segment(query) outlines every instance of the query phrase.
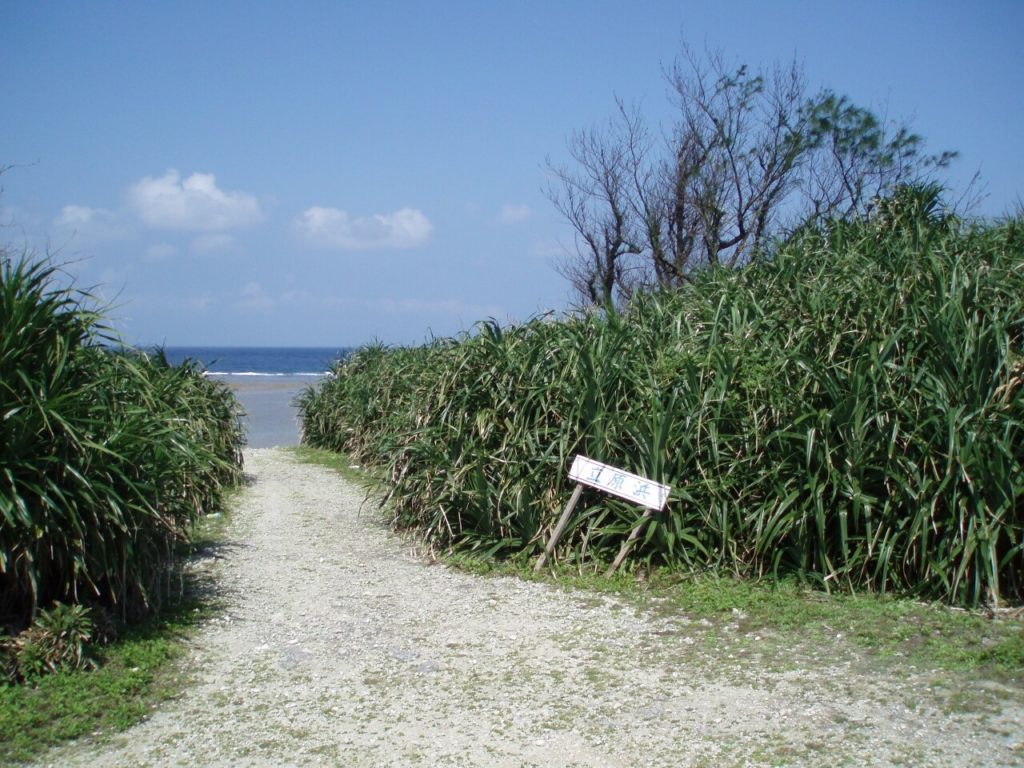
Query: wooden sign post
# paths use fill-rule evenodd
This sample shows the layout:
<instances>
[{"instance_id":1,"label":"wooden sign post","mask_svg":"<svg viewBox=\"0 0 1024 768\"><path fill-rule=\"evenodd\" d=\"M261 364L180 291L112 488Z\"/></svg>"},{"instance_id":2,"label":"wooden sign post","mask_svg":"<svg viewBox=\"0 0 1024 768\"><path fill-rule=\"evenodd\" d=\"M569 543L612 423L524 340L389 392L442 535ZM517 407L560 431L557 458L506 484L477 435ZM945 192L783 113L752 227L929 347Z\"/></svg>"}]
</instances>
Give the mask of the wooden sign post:
<instances>
[{"instance_id":1,"label":"wooden sign post","mask_svg":"<svg viewBox=\"0 0 1024 768\"><path fill-rule=\"evenodd\" d=\"M576 487L570 500L557 523L545 550L539 557L534 570L539 571L550 556L563 532L578 501L584 485L589 486L645 507L644 515L632 530L606 575L612 574L622 563L646 522L653 513L664 509L670 492L670 487L608 465L577 455L569 472L570 479L576 481Z\"/></svg>"}]
</instances>

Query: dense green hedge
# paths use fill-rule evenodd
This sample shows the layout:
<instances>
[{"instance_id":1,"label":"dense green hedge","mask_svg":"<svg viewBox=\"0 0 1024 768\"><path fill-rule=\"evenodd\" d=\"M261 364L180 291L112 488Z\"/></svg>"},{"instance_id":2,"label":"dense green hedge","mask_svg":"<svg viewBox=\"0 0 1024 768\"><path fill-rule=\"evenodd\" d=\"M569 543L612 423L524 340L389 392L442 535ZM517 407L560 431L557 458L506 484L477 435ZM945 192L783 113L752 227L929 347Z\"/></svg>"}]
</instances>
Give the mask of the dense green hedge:
<instances>
[{"instance_id":1,"label":"dense green hedge","mask_svg":"<svg viewBox=\"0 0 1024 768\"><path fill-rule=\"evenodd\" d=\"M99 314L89 308L89 297L61 285L63 276L53 264L0 256L0 612L0 623L23 627L36 612L56 601L102 604L127 617L143 613L165 593L176 544L186 536L197 513L216 507L224 489L240 477L242 437L237 402L225 385L206 379L193 363L172 368L161 355L111 349Z\"/></svg>"},{"instance_id":2,"label":"dense green hedge","mask_svg":"<svg viewBox=\"0 0 1024 768\"><path fill-rule=\"evenodd\" d=\"M436 543L505 554L538 552L569 494L566 470L577 452L673 485L669 507L645 532L634 559L751 575L798 572L829 587L909 592L969 604L1023 596L1024 362L1024 226L1020 220L971 226L942 213L935 189L907 189L881 204L872 219L801 231L777 247L771 258L743 269L704 272L680 293L639 296L623 312L598 312L557 321L545 317L507 329L483 322L474 334L408 349L364 348L336 366L335 377L300 397L305 442L353 454L388 471L397 524L421 528ZM636 519L638 510L588 491L559 550L562 558L608 560Z\"/></svg>"}]
</instances>

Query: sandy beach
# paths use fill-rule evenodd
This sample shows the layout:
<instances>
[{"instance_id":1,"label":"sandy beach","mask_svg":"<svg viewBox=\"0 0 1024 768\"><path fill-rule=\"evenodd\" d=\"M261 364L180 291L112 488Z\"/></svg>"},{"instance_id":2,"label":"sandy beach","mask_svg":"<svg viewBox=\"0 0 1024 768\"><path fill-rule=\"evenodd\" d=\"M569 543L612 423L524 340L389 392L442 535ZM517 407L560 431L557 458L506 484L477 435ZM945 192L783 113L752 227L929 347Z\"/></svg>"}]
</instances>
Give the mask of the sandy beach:
<instances>
[{"instance_id":1,"label":"sandy beach","mask_svg":"<svg viewBox=\"0 0 1024 768\"><path fill-rule=\"evenodd\" d=\"M318 378L307 376L261 376L222 374L215 377L227 384L235 393L246 413L245 422L248 448L259 448L298 445L300 429L297 410L291 403L297 395L317 382Z\"/></svg>"}]
</instances>

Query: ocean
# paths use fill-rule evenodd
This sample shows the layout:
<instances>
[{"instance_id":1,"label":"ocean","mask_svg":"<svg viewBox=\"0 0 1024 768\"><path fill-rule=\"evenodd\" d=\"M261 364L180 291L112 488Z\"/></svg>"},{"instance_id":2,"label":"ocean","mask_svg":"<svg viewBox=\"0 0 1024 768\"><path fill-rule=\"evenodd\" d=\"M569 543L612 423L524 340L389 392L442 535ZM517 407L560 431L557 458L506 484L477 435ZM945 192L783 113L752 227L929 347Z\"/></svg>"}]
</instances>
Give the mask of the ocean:
<instances>
[{"instance_id":1,"label":"ocean","mask_svg":"<svg viewBox=\"0 0 1024 768\"><path fill-rule=\"evenodd\" d=\"M186 359L198 361L211 377L224 381L234 391L246 413L245 422L247 445L256 448L295 445L299 442L299 427L298 414L292 402L296 396L328 375L331 364L351 350L342 347L324 348L284 347L165 347L165 354L171 364L179 364Z\"/></svg>"},{"instance_id":2,"label":"ocean","mask_svg":"<svg viewBox=\"0 0 1024 768\"><path fill-rule=\"evenodd\" d=\"M166 347L165 352L170 362L177 365L187 358L199 361L211 375L319 377L326 375L331 363L351 350L341 347L314 348L300 347Z\"/></svg>"}]
</instances>

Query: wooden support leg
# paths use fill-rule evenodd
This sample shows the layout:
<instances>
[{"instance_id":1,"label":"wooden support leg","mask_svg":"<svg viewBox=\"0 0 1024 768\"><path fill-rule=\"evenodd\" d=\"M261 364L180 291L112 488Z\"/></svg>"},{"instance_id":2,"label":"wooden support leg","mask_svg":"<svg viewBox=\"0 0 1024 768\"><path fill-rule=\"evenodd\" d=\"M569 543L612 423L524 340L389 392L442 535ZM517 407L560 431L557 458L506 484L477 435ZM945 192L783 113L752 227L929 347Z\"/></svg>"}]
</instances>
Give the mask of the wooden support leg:
<instances>
[{"instance_id":1,"label":"wooden support leg","mask_svg":"<svg viewBox=\"0 0 1024 768\"><path fill-rule=\"evenodd\" d=\"M606 577L610 576L618 569L632 547L634 542L652 514L655 510L648 508L645 511L641 519L638 523L632 530L629 536L622 546L617 556L605 574Z\"/></svg>"},{"instance_id":2,"label":"wooden support leg","mask_svg":"<svg viewBox=\"0 0 1024 768\"><path fill-rule=\"evenodd\" d=\"M539 557L535 565L534 570L536 572L542 569L546 561L553 551L568 522L570 516L579 500L584 485L578 483L563 513L558 521L544 552Z\"/></svg>"}]
</instances>

